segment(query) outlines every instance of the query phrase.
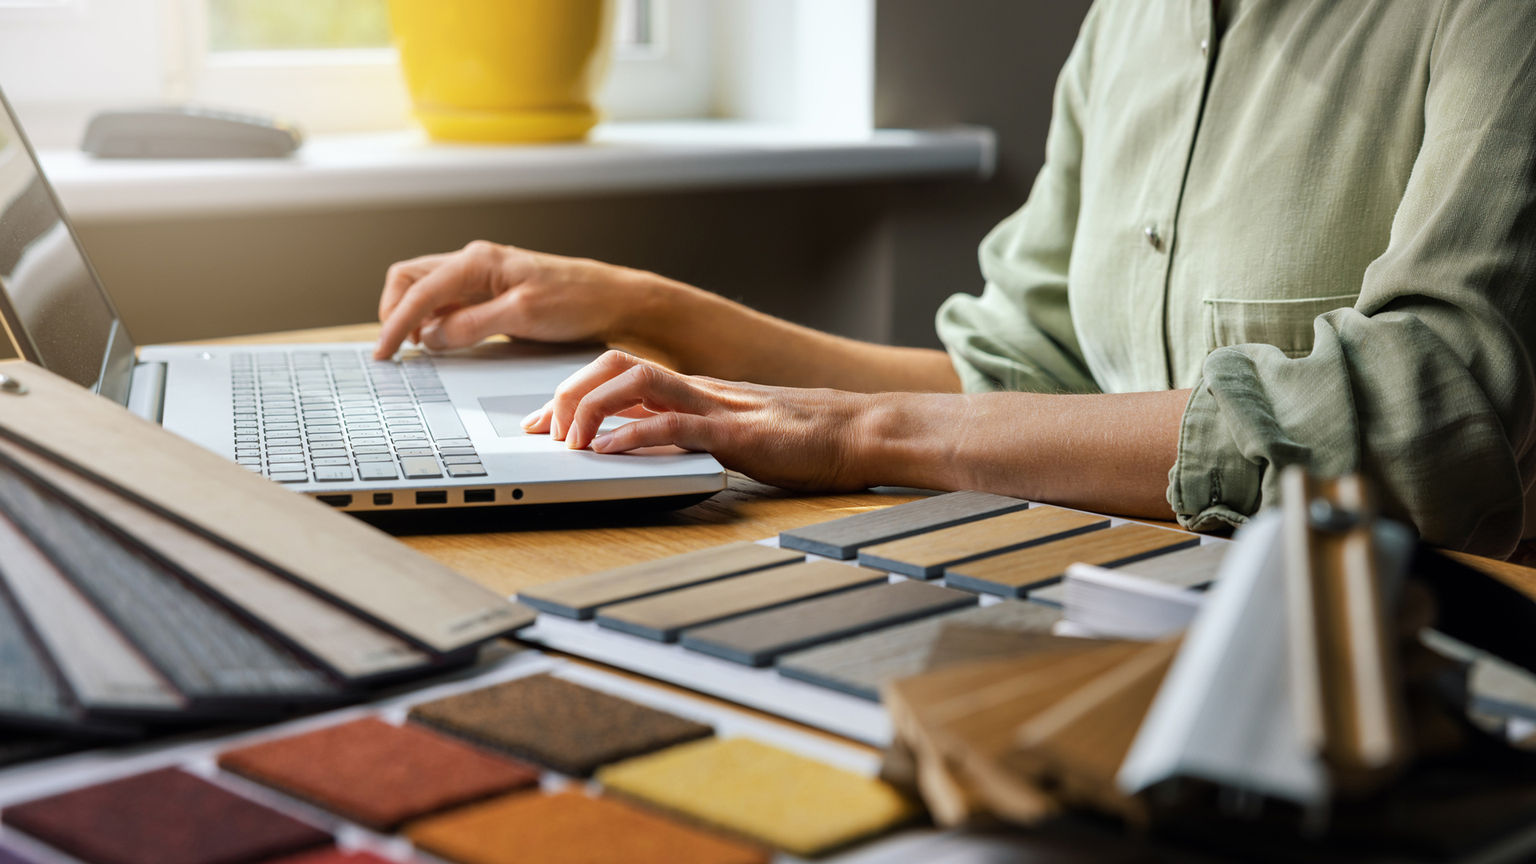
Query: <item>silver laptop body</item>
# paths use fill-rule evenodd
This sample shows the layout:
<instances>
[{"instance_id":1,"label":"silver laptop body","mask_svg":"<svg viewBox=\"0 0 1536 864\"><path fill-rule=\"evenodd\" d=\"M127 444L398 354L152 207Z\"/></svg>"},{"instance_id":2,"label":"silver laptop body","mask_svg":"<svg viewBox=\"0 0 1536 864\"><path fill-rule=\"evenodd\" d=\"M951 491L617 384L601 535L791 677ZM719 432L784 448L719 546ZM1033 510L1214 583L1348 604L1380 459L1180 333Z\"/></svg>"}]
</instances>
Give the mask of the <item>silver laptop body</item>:
<instances>
[{"instance_id":1,"label":"silver laptop body","mask_svg":"<svg viewBox=\"0 0 1536 864\"><path fill-rule=\"evenodd\" d=\"M0 92L0 319L21 356L121 404L212 451L340 509L363 511L706 496L725 487L724 470L713 457L665 448L640 454L606 455L570 450L545 435L525 435L519 425L523 416L546 402L560 381L595 357L598 351L492 343L450 355L406 352L392 361L374 362L369 343L223 347L135 346L83 251L10 107Z\"/></svg>"}]
</instances>

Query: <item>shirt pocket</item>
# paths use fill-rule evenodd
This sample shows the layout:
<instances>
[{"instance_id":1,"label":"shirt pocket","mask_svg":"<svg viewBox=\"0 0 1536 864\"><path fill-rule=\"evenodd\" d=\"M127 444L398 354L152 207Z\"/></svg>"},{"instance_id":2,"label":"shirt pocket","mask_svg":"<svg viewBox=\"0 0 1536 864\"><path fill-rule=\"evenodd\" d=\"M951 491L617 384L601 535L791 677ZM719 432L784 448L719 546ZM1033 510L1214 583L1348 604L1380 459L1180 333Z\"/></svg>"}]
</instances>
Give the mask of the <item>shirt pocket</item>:
<instances>
[{"instance_id":1,"label":"shirt pocket","mask_svg":"<svg viewBox=\"0 0 1536 864\"><path fill-rule=\"evenodd\" d=\"M1318 316L1338 308L1353 307L1359 294L1344 294L1324 297L1269 300L1222 298L1206 298L1203 305L1203 320L1207 353L1221 347L1244 344L1268 344L1279 348L1289 357L1304 357L1312 351L1314 335L1313 322Z\"/></svg>"}]
</instances>

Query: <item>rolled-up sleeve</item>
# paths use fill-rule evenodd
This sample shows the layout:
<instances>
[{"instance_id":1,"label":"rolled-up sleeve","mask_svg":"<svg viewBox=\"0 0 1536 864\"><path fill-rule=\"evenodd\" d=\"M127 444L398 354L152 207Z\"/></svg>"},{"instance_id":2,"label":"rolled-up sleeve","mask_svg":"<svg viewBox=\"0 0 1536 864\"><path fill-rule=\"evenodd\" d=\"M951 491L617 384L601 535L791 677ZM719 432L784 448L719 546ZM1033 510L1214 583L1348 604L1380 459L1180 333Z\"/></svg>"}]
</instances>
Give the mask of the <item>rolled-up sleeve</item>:
<instances>
[{"instance_id":1,"label":"rolled-up sleeve","mask_svg":"<svg viewBox=\"0 0 1536 864\"><path fill-rule=\"evenodd\" d=\"M987 283L981 296L959 294L948 299L938 311L936 327L967 392L1002 390L1042 392L1097 392L1098 388L1081 352L1068 305L1068 272L1078 220L1084 120L1095 22L1098 9L1091 10L1057 83L1044 164L1023 207L997 226L980 246L980 266Z\"/></svg>"},{"instance_id":2,"label":"rolled-up sleeve","mask_svg":"<svg viewBox=\"0 0 1536 864\"><path fill-rule=\"evenodd\" d=\"M1536 339L1536 39L1536 3L1450 3L1439 26L1431 55L1423 141L1384 253L1367 269L1357 304L1316 318L1313 351L1292 359L1273 346L1251 344L1220 348L1209 355L1186 408L1168 497L1181 523L1196 530L1237 523L1277 498L1278 467L1299 462L1327 475L1360 470L1376 483L1387 512L1411 522L1426 540L1446 547L1503 556L1520 540L1526 491L1536 476L1536 384L1531 351Z\"/></svg>"}]
</instances>

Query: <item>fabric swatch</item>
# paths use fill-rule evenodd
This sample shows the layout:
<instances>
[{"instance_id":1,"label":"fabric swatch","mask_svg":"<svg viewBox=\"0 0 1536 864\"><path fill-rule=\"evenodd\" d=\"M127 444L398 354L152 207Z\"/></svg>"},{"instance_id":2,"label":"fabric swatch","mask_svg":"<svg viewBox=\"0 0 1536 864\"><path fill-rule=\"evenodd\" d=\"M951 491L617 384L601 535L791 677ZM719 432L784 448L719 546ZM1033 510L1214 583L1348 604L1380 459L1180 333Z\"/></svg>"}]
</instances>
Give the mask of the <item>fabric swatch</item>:
<instances>
[{"instance_id":1,"label":"fabric swatch","mask_svg":"<svg viewBox=\"0 0 1536 864\"><path fill-rule=\"evenodd\" d=\"M330 834L177 769L163 769L7 807L0 816L4 823L91 864L244 864L261 861L330 843Z\"/></svg>"},{"instance_id":2,"label":"fabric swatch","mask_svg":"<svg viewBox=\"0 0 1536 864\"><path fill-rule=\"evenodd\" d=\"M597 778L608 789L671 812L760 841L797 855L818 855L890 829L913 818L918 811L908 799L887 784L745 738L698 741L605 768Z\"/></svg>"},{"instance_id":3,"label":"fabric swatch","mask_svg":"<svg viewBox=\"0 0 1536 864\"><path fill-rule=\"evenodd\" d=\"M601 861L628 864L766 864L769 856L761 849L688 827L620 801L591 797L575 790L552 795L530 794L507 796L418 823L406 832L420 849L461 864L596 864Z\"/></svg>"},{"instance_id":4,"label":"fabric swatch","mask_svg":"<svg viewBox=\"0 0 1536 864\"><path fill-rule=\"evenodd\" d=\"M536 675L415 706L409 719L572 775L585 777L603 765L712 735L712 727L547 675Z\"/></svg>"},{"instance_id":5,"label":"fabric swatch","mask_svg":"<svg viewBox=\"0 0 1536 864\"><path fill-rule=\"evenodd\" d=\"M1061 617L1059 610L1029 602L1006 601L987 606L938 616L783 656L776 663L781 675L877 701L881 686L887 681L919 674L938 667L932 651L948 624L1003 629L1017 633L1047 634ZM960 659L980 659L986 655L979 655Z\"/></svg>"},{"instance_id":6,"label":"fabric swatch","mask_svg":"<svg viewBox=\"0 0 1536 864\"><path fill-rule=\"evenodd\" d=\"M267 864L392 864L392 862L366 851L330 848L273 861Z\"/></svg>"},{"instance_id":7,"label":"fabric swatch","mask_svg":"<svg viewBox=\"0 0 1536 864\"><path fill-rule=\"evenodd\" d=\"M408 820L537 783L538 773L532 768L415 726L399 727L371 717L288 738L266 742L226 753L219 758L220 767L273 787L372 828L388 831Z\"/></svg>"}]
</instances>

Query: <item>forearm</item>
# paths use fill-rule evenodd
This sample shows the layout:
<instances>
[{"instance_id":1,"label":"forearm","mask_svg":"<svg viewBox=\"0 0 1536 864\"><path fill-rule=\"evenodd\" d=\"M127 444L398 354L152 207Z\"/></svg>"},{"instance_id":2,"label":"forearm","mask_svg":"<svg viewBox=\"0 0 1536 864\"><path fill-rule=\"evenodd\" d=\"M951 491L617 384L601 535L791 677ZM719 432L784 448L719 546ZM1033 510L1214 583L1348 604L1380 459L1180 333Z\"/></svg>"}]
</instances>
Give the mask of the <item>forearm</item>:
<instances>
[{"instance_id":1,"label":"forearm","mask_svg":"<svg viewBox=\"0 0 1536 864\"><path fill-rule=\"evenodd\" d=\"M870 397L850 449L863 479L868 485L901 485L940 489L976 489L1090 510L1147 518L1171 519L1173 515L1166 497L1169 470L1177 456L1180 421L1189 390L1128 394L1078 395L999 393L961 396L892 394Z\"/></svg>"},{"instance_id":2,"label":"forearm","mask_svg":"<svg viewBox=\"0 0 1536 864\"><path fill-rule=\"evenodd\" d=\"M647 357L681 372L723 379L793 387L823 387L856 392L911 391L928 392L959 392L961 383L943 351L877 345L828 334L779 319L694 287L648 273L626 271L617 277L629 282L628 293L633 299L633 312L622 320L609 341L616 347Z\"/></svg>"}]
</instances>

